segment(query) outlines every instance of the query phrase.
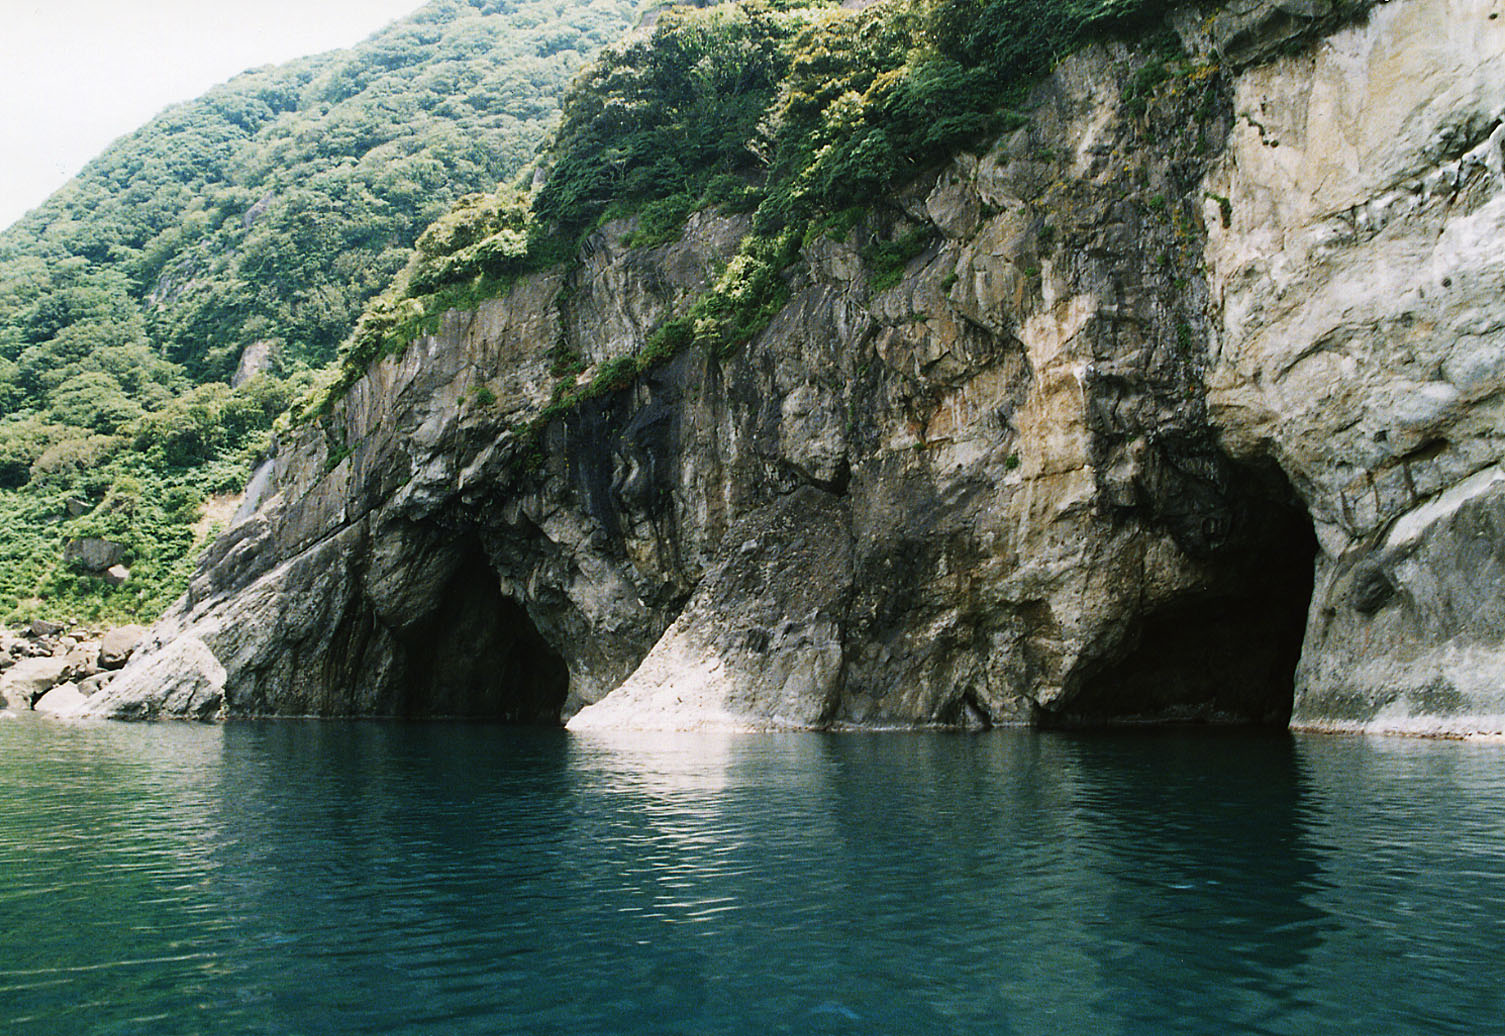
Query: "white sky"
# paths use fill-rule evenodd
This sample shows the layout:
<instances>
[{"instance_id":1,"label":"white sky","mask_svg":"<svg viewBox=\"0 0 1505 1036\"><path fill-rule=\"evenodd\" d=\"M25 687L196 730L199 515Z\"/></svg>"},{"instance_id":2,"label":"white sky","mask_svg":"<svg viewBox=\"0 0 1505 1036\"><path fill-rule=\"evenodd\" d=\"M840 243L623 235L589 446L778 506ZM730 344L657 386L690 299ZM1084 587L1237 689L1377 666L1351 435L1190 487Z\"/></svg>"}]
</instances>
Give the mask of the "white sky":
<instances>
[{"instance_id":1,"label":"white sky","mask_svg":"<svg viewBox=\"0 0 1505 1036\"><path fill-rule=\"evenodd\" d=\"M193 98L244 70L354 44L394 19L418 9L423 0L0 0L0 37L5 41L0 65L0 229L45 200L113 140L132 131L170 104Z\"/></svg>"}]
</instances>

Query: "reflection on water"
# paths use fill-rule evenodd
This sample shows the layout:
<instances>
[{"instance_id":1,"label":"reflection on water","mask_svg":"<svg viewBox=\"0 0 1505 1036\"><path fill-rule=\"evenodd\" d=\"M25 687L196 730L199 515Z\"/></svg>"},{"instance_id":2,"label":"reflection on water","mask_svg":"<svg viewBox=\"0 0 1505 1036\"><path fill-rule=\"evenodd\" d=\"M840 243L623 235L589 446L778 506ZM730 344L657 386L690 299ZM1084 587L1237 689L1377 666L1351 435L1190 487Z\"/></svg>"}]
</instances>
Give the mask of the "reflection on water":
<instances>
[{"instance_id":1,"label":"reflection on water","mask_svg":"<svg viewBox=\"0 0 1505 1036\"><path fill-rule=\"evenodd\" d=\"M1237 1032L1285 1031L1280 1022L1307 1007L1308 979L1301 968L1334 925L1316 899L1323 886L1320 847L1309 810L1315 798L1290 738L1224 734L1191 738L1153 734L1078 744L1072 769L1079 790L1074 799L1092 822L1093 867L1110 879L1105 924L1115 934L1101 963L1106 982L1097 1009L1123 1016L1123 1031L1203 1032L1208 1018L1220 1019Z\"/></svg>"},{"instance_id":2,"label":"reflection on water","mask_svg":"<svg viewBox=\"0 0 1505 1036\"><path fill-rule=\"evenodd\" d=\"M1494 1031L1505 1011L1497 969L1505 954L1505 755L1490 746L1178 732L1140 735L608 736L451 725L313 724L69 728L13 721L0 726L0 1024L5 1033L700 1033L1384 1033Z\"/></svg>"}]
</instances>

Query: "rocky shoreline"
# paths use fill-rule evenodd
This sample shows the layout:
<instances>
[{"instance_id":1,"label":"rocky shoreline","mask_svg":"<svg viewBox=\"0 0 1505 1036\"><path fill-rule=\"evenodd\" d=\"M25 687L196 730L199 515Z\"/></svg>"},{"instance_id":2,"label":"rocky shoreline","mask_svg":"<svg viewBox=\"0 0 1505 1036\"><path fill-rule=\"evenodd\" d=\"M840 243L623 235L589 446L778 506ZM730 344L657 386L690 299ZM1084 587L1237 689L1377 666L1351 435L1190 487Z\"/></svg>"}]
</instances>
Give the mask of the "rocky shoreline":
<instances>
[{"instance_id":1,"label":"rocky shoreline","mask_svg":"<svg viewBox=\"0 0 1505 1036\"><path fill-rule=\"evenodd\" d=\"M30 711L55 717L72 711L91 695L104 688L125 665L147 631L143 626L130 625L106 630L73 622L63 623L37 619L22 630L0 628L0 712L20 713Z\"/></svg>"}]
</instances>

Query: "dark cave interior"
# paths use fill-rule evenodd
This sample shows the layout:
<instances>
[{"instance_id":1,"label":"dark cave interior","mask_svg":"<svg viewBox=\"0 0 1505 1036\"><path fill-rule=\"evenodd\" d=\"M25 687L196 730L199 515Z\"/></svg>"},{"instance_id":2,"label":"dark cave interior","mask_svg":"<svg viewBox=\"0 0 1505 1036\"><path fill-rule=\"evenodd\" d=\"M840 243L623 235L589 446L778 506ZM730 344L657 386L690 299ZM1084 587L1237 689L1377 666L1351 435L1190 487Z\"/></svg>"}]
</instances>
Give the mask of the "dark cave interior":
<instances>
[{"instance_id":1,"label":"dark cave interior","mask_svg":"<svg viewBox=\"0 0 1505 1036\"><path fill-rule=\"evenodd\" d=\"M1296 666L1299 662L1312 594L1317 543L1309 516L1279 471L1247 471L1240 493L1231 504L1230 533L1206 559L1207 577L1201 585L1146 613L1113 648L1083 667L1060 708L1039 717L1041 726L1081 726L1179 722L1285 726L1291 714Z\"/></svg>"},{"instance_id":2,"label":"dark cave interior","mask_svg":"<svg viewBox=\"0 0 1505 1036\"><path fill-rule=\"evenodd\" d=\"M478 541L463 544L459 561L444 587L436 609L404 637L407 647L407 677L398 715L414 718L452 717L534 725L558 725L570 682L567 665L538 632L523 606L503 594L496 574Z\"/></svg>"}]
</instances>

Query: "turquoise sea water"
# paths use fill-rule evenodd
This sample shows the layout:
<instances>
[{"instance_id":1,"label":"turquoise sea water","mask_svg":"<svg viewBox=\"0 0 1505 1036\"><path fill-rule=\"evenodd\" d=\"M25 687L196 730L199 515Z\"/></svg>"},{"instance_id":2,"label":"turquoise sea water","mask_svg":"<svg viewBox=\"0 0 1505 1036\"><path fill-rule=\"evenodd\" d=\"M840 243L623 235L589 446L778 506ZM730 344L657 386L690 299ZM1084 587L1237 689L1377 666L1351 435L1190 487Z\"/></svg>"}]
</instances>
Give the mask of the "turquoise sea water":
<instances>
[{"instance_id":1,"label":"turquoise sea water","mask_svg":"<svg viewBox=\"0 0 1505 1036\"><path fill-rule=\"evenodd\" d=\"M0 1032L8 1034L650 1034L1491 1033L1505 1031L1505 746L1207 733L592 737L485 726L313 723L62 727L28 719L0 721Z\"/></svg>"}]
</instances>

